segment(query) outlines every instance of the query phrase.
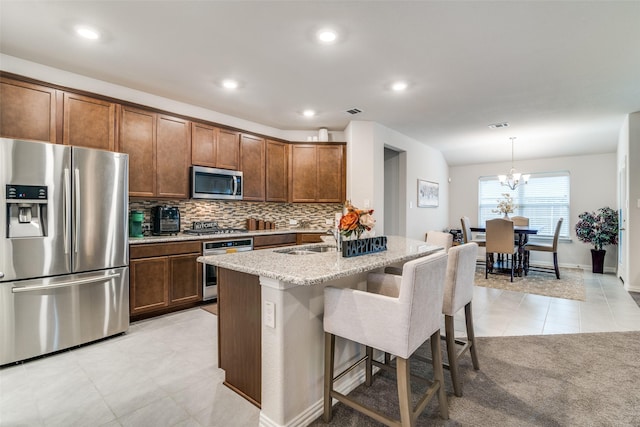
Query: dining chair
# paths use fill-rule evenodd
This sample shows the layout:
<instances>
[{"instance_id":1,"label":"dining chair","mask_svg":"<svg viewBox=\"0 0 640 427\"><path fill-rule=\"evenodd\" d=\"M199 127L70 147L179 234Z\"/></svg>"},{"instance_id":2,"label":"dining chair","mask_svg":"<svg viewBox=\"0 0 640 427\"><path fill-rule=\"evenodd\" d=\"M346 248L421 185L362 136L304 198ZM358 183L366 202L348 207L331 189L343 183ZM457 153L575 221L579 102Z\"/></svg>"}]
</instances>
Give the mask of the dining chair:
<instances>
[{"instance_id":1,"label":"dining chair","mask_svg":"<svg viewBox=\"0 0 640 427\"><path fill-rule=\"evenodd\" d=\"M537 243L528 243L524 245L524 255L525 259L524 262L525 266L524 270L526 275L528 272L530 251L551 252L553 253L553 258L554 270L557 279L560 279L560 275L558 262L557 251L558 241L561 227L563 222L563 218L560 218L556 225L553 240L551 244ZM544 268L537 268L535 269L544 271Z\"/></svg>"},{"instance_id":2,"label":"dining chair","mask_svg":"<svg viewBox=\"0 0 640 427\"><path fill-rule=\"evenodd\" d=\"M447 267L447 255L443 251L404 263L402 276L371 272L367 277L367 291L357 289L328 287L324 288L324 321L325 341L324 380L324 422L329 423L332 417L332 398L336 399L346 405L388 426L415 426L416 419L425 408L432 397L438 396L440 417L448 420L448 406L445 388L440 343L440 322L444 297L444 284ZM365 384L370 387L373 382L373 366L387 370L392 370L391 365L373 360L373 348L395 355L395 368L401 420L394 419L375 408L369 407L335 390L335 382L365 361ZM429 338L433 359L433 381L423 378L429 386L416 405L412 403L410 363L408 358ZM365 356L336 376L334 370L336 336L365 345L367 350Z\"/></svg>"},{"instance_id":3,"label":"dining chair","mask_svg":"<svg viewBox=\"0 0 640 427\"><path fill-rule=\"evenodd\" d=\"M514 216L509 218L514 222L514 227L518 226L519 227L529 227L529 218L522 216ZM528 234L520 234L514 237L514 242L520 246L524 246L528 241ZM522 241L519 240L522 239Z\"/></svg>"},{"instance_id":4,"label":"dining chair","mask_svg":"<svg viewBox=\"0 0 640 427\"><path fill-rule=\"evenodd\" d=\"M500 218L486 220L486 255L485 278L488 278L488 272L494 268L498 263L493 263L493 253L507 255L506 261L507 265L509 261L509 256L511 256L511 266L510 270L511 282L513 282L515 259L518 253L518 247L514 242L514 228L513 221ZM503 262L502 267L505 267Z\"/></svg>"},{"instance_id":5,"label":"dining chair","mask_svg":"<svg viewBox=\"0 0 640 427\"><path fill-rule=\"evenodd\" d=\"M454 392L457 397L462 396L462 382L458 364L458 360L465 352L469 351L474 369L479 371L479 363L476 348L472 311L472 301L474 290L474 281L478 248L477 244L469 243L450 248L448 255L447 272L445 282L445 288L442 312L445 318L445 330L446 350L448 362L445 366L450 371ZM467 336L466 340L455 339L454 315L464 307Z\"/></svg>"},{"instance_id":6,"label":"dining chair","mask_svg":"<svg viewBox=\"0 0 640 427\"><path fill-rule=\"evenodd\" d=\"M510 218L513 222L515 227L516 226L524 226L528 227L529 225L529 218L522 216L514 216Z\"/></svg>"},{"instance_id":7,"label":"dining chair","mask_svg":"<svg viewBox=\"0 0 640 427\"><path fill-rule=\"evenodd\" d=\"M463 242L468 243L473 242L478 244L478 246L483 247L485 246L486 242L485 240L478 238L474 239L472 235L470 221L468 217L464 216L461 218L461 222L463 234Z\"/></svg>"}]
</instances>

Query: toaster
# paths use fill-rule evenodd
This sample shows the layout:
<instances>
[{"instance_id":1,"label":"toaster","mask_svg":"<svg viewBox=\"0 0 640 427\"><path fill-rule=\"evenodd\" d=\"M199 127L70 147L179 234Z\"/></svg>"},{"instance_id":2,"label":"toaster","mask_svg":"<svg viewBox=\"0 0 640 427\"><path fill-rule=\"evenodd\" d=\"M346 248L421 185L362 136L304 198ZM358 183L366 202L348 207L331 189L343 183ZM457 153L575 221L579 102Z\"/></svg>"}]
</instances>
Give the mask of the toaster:
<instances>
[{"instance_id":1,"label":"toaster","mask_svg":"<svg viewBox=\"0 0 640 427\"><path fill-rule=\"evenodd\" d=\"M152 233L155 235L161 235L176 234L180 232L180 215L178 207L162 206L156 206L153 210L153 226Z\"/></svg>"}]
</instances>

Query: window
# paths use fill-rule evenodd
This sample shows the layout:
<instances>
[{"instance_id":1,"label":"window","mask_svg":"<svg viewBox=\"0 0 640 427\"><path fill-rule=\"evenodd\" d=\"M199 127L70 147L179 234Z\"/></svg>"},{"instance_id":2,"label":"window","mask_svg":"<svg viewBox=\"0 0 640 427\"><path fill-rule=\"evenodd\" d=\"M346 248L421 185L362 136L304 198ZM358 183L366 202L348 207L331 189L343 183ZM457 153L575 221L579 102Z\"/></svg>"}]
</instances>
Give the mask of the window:
<instances>
[{"instance_id":1,"label":"window","mask_svg":"<svg viewBox=\"0 0 640 427\"><path fill-rule=\"evenodd\" d=\"M568 172L532 173L528 184L520 186L514 190L502 186L496 176L488 177L480 177L479 182L479 224L484 227L488 219L499 217L503 214L492 212L497 206L499 200L503 198L503 192L511 195L517 208L510 216L521 216L528 217L532 228L538 229L538 236L553 236L557 222L560 218L564 219L560 232L560 237L569 238L570 192L570 176Z\"/></svg>"}]
</instances>

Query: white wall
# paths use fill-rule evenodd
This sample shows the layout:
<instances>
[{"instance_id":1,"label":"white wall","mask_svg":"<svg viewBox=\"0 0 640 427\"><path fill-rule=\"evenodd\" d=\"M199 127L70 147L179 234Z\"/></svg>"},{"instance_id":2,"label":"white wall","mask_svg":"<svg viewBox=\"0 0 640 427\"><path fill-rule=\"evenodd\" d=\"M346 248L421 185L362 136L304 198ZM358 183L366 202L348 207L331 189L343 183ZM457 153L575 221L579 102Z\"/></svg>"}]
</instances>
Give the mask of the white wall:
<instances>
[{"instance_id":1,"label":"white wall","mask_svg":"<svg viewBox=\"0 0 640 427\"><path fill-rule=\"evenodd\" d=\"M384 146L404 153L406 163L405 192L399 198L405 209L403 220L406 231L406 237L423 240L426 230L441 230L448 227L448 209L449 203L448 166L441 152L391 129L374 122L352 121L345 131L347 146L347 197L358 207L362 207L368 199L371 207L375 209L376 225L376 233L384 234ZM417 182L418 178L440 183L440 193L439 208L417 208Z\"/></svg>"},{"instance_id":2,"label":"white wall","mask_svg":"<svg viewBox=\"0 0 640 427\"><path fill-rule=\"evenodd\" d=\"M591 268L591 246L581 242L575 237L575 226L579 214L585 211L592 211L605 206L617 208L617 180L616 153L605 154L522 161L517 161L515 165L517 171L531 173L557 171L569 171L571 180L570 197L570 218L565 218L569 223L571 242L559 242L558 259L561 266ZM466 215L471 219L472 225L478 222L478 177L489 176L507 172L512 165L507 162L452 167L450 169L451 181L450 188L450 214L448 220L452 227L460 228L460 217ZM606 247L605 271L614 272L617 264L617 247ZM535 252L532 256L532 262L539 264L553 264L550 255Z\"/></svg>"}]
</instances>

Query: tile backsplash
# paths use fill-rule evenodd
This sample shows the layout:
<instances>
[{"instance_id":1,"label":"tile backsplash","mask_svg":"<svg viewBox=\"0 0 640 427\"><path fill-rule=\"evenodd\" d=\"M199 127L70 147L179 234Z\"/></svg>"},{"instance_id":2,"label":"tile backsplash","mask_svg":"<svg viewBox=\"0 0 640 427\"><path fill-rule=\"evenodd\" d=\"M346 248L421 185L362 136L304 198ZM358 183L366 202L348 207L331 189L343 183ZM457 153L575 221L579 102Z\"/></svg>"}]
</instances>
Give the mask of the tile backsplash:
<instances>
[{"instance_id":1,"label":"tile backsplash","mask_svg":"<svg viewBox=\"0 0 640 427\"><path fill-rule=\"evenodd\" d=\"M285 229L290 227L289 220L297 220L299 225L303 221L308 221L304 228L312 228L327 229L331 226L326 224L326 220L334 221L335 213L342 211L342 203L287 203L232 201L212 201L190 200L171 201L163 200L149 200L131 199L129 203L129 211L144 211L144 223L152 223L152 208L158 205L165 205L179 208L181 219L181 230L190 229L192 221L217 221L220 227L229 228L246 228L246 219L251 218L274 222L277 228Z\"/></svg>"}]
</instances>

